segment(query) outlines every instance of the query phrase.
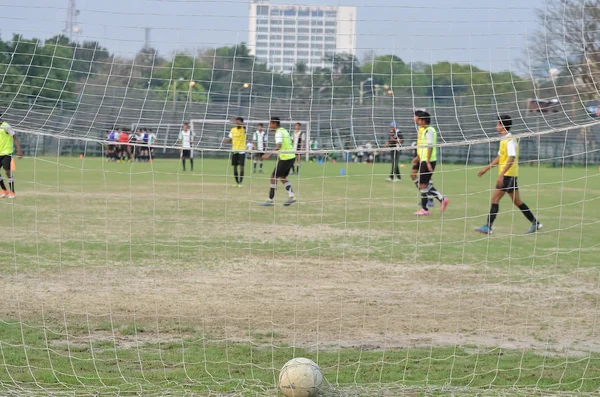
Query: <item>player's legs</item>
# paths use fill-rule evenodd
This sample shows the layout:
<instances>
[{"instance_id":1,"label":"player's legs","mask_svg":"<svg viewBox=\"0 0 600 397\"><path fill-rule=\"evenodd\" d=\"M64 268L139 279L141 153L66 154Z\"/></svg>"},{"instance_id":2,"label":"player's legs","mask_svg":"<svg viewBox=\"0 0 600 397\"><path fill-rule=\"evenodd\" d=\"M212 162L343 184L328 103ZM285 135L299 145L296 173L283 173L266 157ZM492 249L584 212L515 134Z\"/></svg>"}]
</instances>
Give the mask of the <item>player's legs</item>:
<instances>
[{"instance_id":1,"label":"player's legs","mask_svg":"<svg viewBox=\"0 0 600 397\"><path fill-rule=\"evenodd\" d=\"M245 160L245 153L239 153L238 155L239 175L239 186L241 187L244 178Z\"/></svg>"},{"instance_id":2,"label":"player's legs","mask_svg":"<svg viewBox=\"0 0 600 397\"><path fill-rule=\"evenodd\" d=\"M190 164L190 169L193 173L194 167L194 155L193 150L190 150L189 156Z\"/></svg>"},{"instance_id":3,"label":"player's legs","mask_svg":"<svg viewBox=\"0 0 600 397\"><path fill-rule=\"evenodd\" d=\"M542 227L542 224L538 222L538 221L529 208L521 199L520 196L516 180L514 177L514 189L508 193L514 205L518 207L526 218L532 225L532 229L530 229L529 233L533 233Z\"/></svg>"},{"instance_id":4,"label":"player's legs","mask_svg":"<svg viewBox=\"0 0 600 397\"><path fill-rule=\"evenodd\" d=\"M499 209L499 201L503 198L507 191L504 185L502 186L497 186L492 196L491 205L486 224L482 227L476 228L476 232L477 231L484 234L490 234L492 231L492 227L495 220L497 216Z\"/></svg>"},{"instance_id":5,"label":"player's legs","mask_svg":"<svg viewBox=\"0 0 600 397\"><path fill-rule=\"evenodd\" d=\"M441 211L444 212L448 204L449 200L443 196L441 192L436 189L431 181L434 169L435 171L436 162L430 162L432 167L432 171L429 171L428 167L426 162L421 162L419 169L419 188L421 195L421 202L422 210L426 213L428 213L428 204L429 196L432 196L440 201L441 205Z\"/></svg>"},{"instance_id":6,"label":"player's legs","mask_svg":"<svg viewBox=\"0 0 600 397\"><path fill-rule=\"evenodd\" d=\"M10 156L0 156L0 172L2 167L3 168L4 168L8 179L10 180L11 173L10 172ZM6 186L2 177L1 172L0 174L0 187L2 190L0 195L2 198L7 197L9 196L9 192L6 188Z\"/></svg>"},{"instance_id":7,"label":"player's legs","mask_svg":"<svg viewBox=\"0 0 600 397\"><path fill-rule=\"evenodd\" d=\"M235 186L236 188L239 183L239 179L238 164L238 153L232 153L232 157L231 158L232 160L233 172L236 184L236 186Z\"/></svg>"},{"instance_id":8,"label":"player's legs","mask_svg":"<svg viewBox=\"0 0 600 397\"><path fill-rule=\"evenodd\" d=\"M291 184L287 178L295 162L295 158L293 158L289 160L282 160L278 159L276 167L273 172L271 176L270 183L269 200L261 205L266 206L272 206L277 186L277 179L279 179L284 186L288 193L289 199L283 204L287 206L295 202L293 190Z\"/></svg>"}]
</instances>

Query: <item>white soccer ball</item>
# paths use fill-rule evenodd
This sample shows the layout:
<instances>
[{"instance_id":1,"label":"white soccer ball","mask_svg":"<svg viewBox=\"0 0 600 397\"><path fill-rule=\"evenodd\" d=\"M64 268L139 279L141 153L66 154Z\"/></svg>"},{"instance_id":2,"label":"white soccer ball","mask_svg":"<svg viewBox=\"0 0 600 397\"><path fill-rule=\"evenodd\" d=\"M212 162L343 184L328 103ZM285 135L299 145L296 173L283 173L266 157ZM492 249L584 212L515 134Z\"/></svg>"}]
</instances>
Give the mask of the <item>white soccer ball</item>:
<instances>
[{"instance_id":1,"label":"white soccer ball","mask_svg":"<svg viewBox=\"0 0 600 397\"><path fill-rule=\"evenodd\" d=\"M279 387L282 393L287 397L313 397L317 395L323 379L321 371L317 364L311 360L304 358L294 358L286 363L281 370L279 378Z\"/></svg>"}]
</instances>

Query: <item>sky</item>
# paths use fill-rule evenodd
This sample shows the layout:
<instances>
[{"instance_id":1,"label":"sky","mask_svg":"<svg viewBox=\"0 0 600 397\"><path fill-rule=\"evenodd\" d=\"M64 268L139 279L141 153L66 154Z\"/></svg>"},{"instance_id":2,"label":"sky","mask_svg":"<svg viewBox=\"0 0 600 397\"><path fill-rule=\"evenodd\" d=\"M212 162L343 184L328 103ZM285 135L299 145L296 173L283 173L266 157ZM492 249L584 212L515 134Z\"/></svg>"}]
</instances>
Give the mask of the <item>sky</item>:
<instances>
[{"instance_id":1,"label":"sky","mask_svg":"<svg viewBox=\"0 0 600 397\"><path fill-rule=\"evenodd\" d=\"M434 63L440 61L471 63L487 70L498 71L519 71L520 60L526 59L525 43L537 26L535 10L544 6L546 0L430 0L423 1L405 0L305 0L277 1L271 3L317 4L351 6L357 6L357 55L360 61L366 54L395 54L407 62ZM144 45L144 27L151 27L151 44L167 57L177 50L197 50L248 41L248 0L75 0L79 11L78 22L81 29L80 40L96 40L117 55L132 56ZM35 37L45 39L61 32L65 25L69 0L0 0L0 36L7 40L16 32L28 38Z\"/></svg>"}]
</instances>

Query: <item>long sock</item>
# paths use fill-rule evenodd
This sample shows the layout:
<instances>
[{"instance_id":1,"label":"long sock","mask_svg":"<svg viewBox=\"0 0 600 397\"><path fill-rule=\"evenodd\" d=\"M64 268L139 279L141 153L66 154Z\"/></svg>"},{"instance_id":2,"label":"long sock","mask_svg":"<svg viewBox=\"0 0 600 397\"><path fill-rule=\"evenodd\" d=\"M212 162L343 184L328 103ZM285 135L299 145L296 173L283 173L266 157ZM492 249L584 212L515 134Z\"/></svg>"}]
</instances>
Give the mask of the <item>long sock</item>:
<instances>
[{"instance_id":1,"label":"long sock","mask_svg":"<svg viewBox=\"0 0 600 397\"><path fill-rule=\"evenodd\" d=\"M7 190L2 177L0 175L0 188L5 191Z\"/></svg>"},{"instance_id":2,"label":"long sock","mask_svg":"<svg viewBox=\"0 0 600 397\"><path fill-rule=\"evenodd\" d=\"M194 162L193 158L190 158L190 168L192 172L194 168Z\"/></svg>"},{"instance_id":3,"label":"long sock","mask_svg":"<svg viewBox=\"0 0 600 397\"><path fill-rule=\"evenodd\" d=\"M299 163L296 167L296 173L299 174L300 165Z\"/></svg>"},{"instance_id":4,"label":"long sock","mask_svg":"<svg viewBox=\"0 0 600 397\"><path fill-rule=\"evenodd\" d=\"M234 166L234 175L236 183L240 183L239 180L238 167L236 166Z\"/></svg>"},{"instance_id":5,"label":"long sock","mask_svg":"<svg viewBox=\"0 0 600 397\"><path fill-rule=\"evenodd\" d=\"M276 184L272 184L270 185L269 198L271 200L273 200L275 196Z\"/></svg>"},{"instance_id":6,"label":"long sock","mask_svg":"<svg viewBox=\"0 0 600 397\"><path fill-rule=\"evenodd\" d=\"M443 200L443 196L432 184L428 192L428 194L436 198L441 202Z\"/></svg>"},{"instance_id":7,"label":"long sock","mask_svg":"<svg viewBox=\"0 0 600 397\"><path fill-rule=\"evenodd\" d=\"M525 217L532 223L537 223L536 217L533 214L530 210L528 206L524 203L522 203L519 207Z\"/></svg>"},{"instance_id":8,"label":"long sock","mask_svg":"<svg viewBox=\"0 0 600 397\"><path fill-rule=\"evenodd\" d=\"M414 183L416 188L419 189L419 183L418 179L413 180Z\"/></svg>"},{"instance_id":9,"label":"long sock","mask_svg":"<svg viewBox=\"0 0 600 397\"><path fill-rule=\"evenodd\" d=\"M263 163L261 160L260 164L260 168L262 171L263 167Z\"/></svg>"},{"instance_id":10,"label":"long sock","mask_svg":"<svg viewBox=\"0 0 600 397\"><path fill-rule=\"evenodd\" d=\"M422 209L426 211L428 211L428 207L427 206L428 200L427 193L422 191L421 192L421 201Z\"/></svg>"},{"instance_id":11,"label":"long sock","mask_svg":"<svg viewBox=\"0 0 600 397\"><path fill-rule=\"evenodd\" d=\"M182 159L183 170L185 171L186 169L186 159Z\"/></svg>"},{"instance_id":12,"label":"long sock","mask_svg":"<svg viewBox=\"0 0 600 397\"><path fill-rule=\"evenodd\" d=\"M244 167L240 167L240 171L239 182L241 184L243 183L244 173Z\"/></svg>"},{"instance_id":13,"label":"long sock","mask_svg":"<svg viewBox=\"0 0 600 397\"><path fill-rule=\"evenodd\" d=\"M11 192L15 193L14 179L15 178L11 177L9 178L8 179L9 187Z\"/></svg>"},{"instance_id":14,"label":"long sock","mask_svg":"<svg viewBox=\"0 0 600 397\"><path fill-rule=\"evenodd\" d=\"M294 192L293 194L292 186L291 182L287 181L284 185L286 190L287 191L290 198L294 197Z\"/></svg>"},{"instance_id":15,"label":"long sock","mask_svg":"<svg viewBox=\"0 0 600 397\"><path fill-rule=\"evenodd\" d=\"M254 171L256 171L257 166L257 162L255 161L254 160L253 167ZM261 163L261 167L262 169L262 165Z\"/></svg>"},{"instance_id":16,"label":"long sock","mask_svg":"<svg viewBox=\"0 0 600 397\"><path fill-rule=\"evenodd\" d=\"M487 225L491 228L496 218L497 214L499 210L499 204L492 204L490 209L490 213L489 213Z\"/></svg>"}]
</instances>

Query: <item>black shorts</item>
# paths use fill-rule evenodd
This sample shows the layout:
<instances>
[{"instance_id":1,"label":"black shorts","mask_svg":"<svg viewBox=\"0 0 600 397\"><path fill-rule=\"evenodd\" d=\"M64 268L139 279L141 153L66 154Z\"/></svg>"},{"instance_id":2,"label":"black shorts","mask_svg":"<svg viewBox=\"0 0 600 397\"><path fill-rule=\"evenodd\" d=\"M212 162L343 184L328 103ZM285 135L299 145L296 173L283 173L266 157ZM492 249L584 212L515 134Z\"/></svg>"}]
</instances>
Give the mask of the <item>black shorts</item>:
<instances>
[{"instance_id":1,"label":"black shorts","mask_svg":"<svg viewBox=\"0 0 600 397\"><path fill-rule=\"evenodd\" d=\"M291 170L295 164L295 158L291 158L293 159L283 160L279 159L277 160L277 164L275 169L273 172L272 176L278 178L284 178L288 176Z\"/></svg>"},{"instance_id":2,"label":"black shorts","mask_svg":"<svg viewBox=\"0 0 600 397\"><path fill-rule=\"evenodd\" d=\"M189 149L183 149L181 153L182 153L181 156L183 158L191 158L191 150Z\"/></svg>"},{"instance_id":3,"label":"black shorts","mask_svg":"<svg viewBox=\"0 0 600 397\"><path fill-rule=\"evenodd\" d=\"M262 160L262 156L266 153L262 152L258 152L253 154L253 157L258 160Z\"/></svg>"},{"instance_id":4,"label":"black shorts","mask_svg":"<svg viewBox=\"0 0 600 397\"><path fill-rule=\"evenodd\" d=\"M239 166L244 167L245 163L245 153L233 153L232 156L232 166Z\"/></svg>"},{"instance_id":5,"label":"black shorts","mask_svg":"<svg viewBox=\"0 0 600 397\"><path fill-rule=\"evenodd\" d=\"M420 161L419 172L419 184L425 185L429 184L430 181L432 177L433 173L429 171L427 166L427 162L422 161L421 163ZM433 170L435 170L436 162L437 161L431 161L430 163L432 167Z\"/></svg>"},{"instance_id":6,"label":"black shorts","mask_svg":"<svg viewBox=\"0 0 600 397\"><path fill-rule=\"evenodd\" d=\"M108 144L107 150L110 152L114 152L115 148L115 145L110 144L109 146Z\"/></svg>"},{"instance_id":7,"label":"black shorts","mask_svg":"<svg viewBox=\"0 0 600 397\"><path fill-rule=\"evenodd\" d=\"M505 176L503 180L503 182L502 186L495 187L499 190L501 190L509 193L518 190L517 177Z\"/></svg>"},{"instance_id":8,"label":"black shorts","mask_svg":"<svg viewBox=\"0 0 600 397\"><path fill-rule=\"evenodd\" d=\"M11 170L11 165L12 155L3 155L5 156L0 156L0 168L4 168L4 170L10 172Z\"/></svg>"}]
</instances>

